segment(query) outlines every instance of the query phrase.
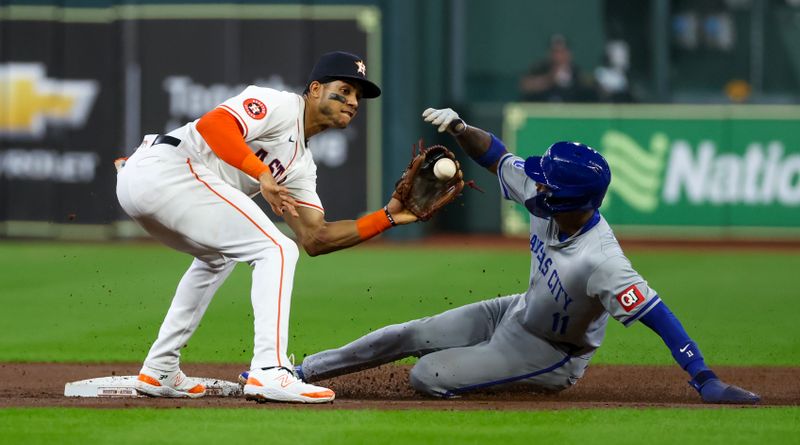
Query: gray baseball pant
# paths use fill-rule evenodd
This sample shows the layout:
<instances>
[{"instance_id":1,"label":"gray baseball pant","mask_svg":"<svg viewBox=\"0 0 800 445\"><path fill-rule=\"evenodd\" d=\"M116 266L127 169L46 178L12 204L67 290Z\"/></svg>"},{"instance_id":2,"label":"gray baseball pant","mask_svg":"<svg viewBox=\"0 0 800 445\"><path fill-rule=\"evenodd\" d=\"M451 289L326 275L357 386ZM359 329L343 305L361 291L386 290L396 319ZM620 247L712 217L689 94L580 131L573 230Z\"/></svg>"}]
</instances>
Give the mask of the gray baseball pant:
<instances>
[{"instance_id":1,"label":"gray baseball pant","mask_svg":"<svg viewBox=\"0 0 800 445\"><path fill-rule=\"evenodd\" d=\"M306 357L301 365L306 381L316 381L354 372L411 356L421 357L411 371L410 382L415 389L426 394L449 397L473 390L494 387L510 383L530 385L532 390L545 391L560 391L572 385L584 374L592 353L576 357L526 330L519 322L525 305L524 293L482 301L456 308L437 315L385 327L370 333L340 348L323 351Z\"/></svg>"}]
</instances>

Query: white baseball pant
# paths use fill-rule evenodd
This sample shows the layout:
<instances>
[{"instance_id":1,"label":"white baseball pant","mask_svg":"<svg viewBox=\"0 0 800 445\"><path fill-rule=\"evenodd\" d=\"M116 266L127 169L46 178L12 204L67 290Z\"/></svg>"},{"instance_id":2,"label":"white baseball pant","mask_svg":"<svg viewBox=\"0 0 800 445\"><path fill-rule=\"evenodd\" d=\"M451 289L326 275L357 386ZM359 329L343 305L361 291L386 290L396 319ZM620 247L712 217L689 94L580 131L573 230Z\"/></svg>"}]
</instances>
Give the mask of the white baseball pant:
<instances>
[{"instance_id":1,"label":"white baseball pant","mask_svg":"<svg viewBox=\"0 0 800 445\"><path fill-rule=\"evenodd\" d=\"M295 242L282 234L252 199L226 183L182 148L186 141L177 147L166 144L143 145L127 161L118 174L117 195L122 208L154 237L170 247L194 256L194 261L179 283L170 308L145 361L145 366L164 371L178 370L181 349L193 334L216 291L232 271L236 262L246 262L253 268L251 296L254 316L254 353L250 369L274 366L290 366L287 356L288 327L293 279L299 252Z\"/></svg>"}]
</instances>

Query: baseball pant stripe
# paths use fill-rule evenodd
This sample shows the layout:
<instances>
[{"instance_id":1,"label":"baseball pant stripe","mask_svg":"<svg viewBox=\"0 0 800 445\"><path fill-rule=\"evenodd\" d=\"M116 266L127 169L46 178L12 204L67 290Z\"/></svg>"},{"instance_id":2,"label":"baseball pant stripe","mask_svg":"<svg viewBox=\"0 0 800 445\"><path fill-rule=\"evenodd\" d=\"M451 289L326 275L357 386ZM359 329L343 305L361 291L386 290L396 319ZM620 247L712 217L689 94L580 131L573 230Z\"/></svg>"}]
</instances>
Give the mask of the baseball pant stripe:
<instances>
[{"instance_id":1,"label":"baseball pant stripe","mask_svg":"<svg viewBox=\"0 0 800 445\"><path fill-rule=\"evenodd\" d=\"M465 392L486 388L491 386L505 384L534 377L538 375L545 374L559 368L567 363L572 358L571 356L567 356L555 364L543 369L523 375L484 383L472 385L447 391L444 395L446 397L450 397Z\"/></svg>"},{"instance_id":2,"label":"baseball pant stripe","mask_svg":"<svg viewBox=\"0 0 800 445\"><path fill-rule=\"evenodd\" d=\"M281 258L281 270L279 282L278 307L278 313L276 327L276 351L278 366L284 366L281 362L280 333L281 307L282 294L284 275L284 255L282 246L278 243L254 220L242 210L218 192L206 182L195 172L190 159L187 158L187 163L191 172L197 180L217 196L231 206L253 224L258 230L278 247Z\"/></svg>"}]
</instances>

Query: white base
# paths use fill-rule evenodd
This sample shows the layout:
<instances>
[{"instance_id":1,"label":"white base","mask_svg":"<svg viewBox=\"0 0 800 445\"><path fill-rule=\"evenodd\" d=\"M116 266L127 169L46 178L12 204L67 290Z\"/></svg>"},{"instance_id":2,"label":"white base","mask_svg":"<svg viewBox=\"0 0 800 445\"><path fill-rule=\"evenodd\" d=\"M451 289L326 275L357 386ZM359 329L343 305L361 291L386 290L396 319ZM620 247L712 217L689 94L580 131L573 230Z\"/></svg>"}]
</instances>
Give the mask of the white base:
<instances>
[{"instance_id":1,"label":"white base","mask_svg":"<svg viewBox=\"0 0 800 445\"><path fill-rule=\"evenodd\" d=\"M121 398L148 397L138 393L134 386L137 376L111 376L66 383L64 393L65 397L97 397L106 398L110 397ZM206 397L237 397L242 395L241 387L238 383L210 378L191 378L206 386Z\"/></svg>"}]
</instances>

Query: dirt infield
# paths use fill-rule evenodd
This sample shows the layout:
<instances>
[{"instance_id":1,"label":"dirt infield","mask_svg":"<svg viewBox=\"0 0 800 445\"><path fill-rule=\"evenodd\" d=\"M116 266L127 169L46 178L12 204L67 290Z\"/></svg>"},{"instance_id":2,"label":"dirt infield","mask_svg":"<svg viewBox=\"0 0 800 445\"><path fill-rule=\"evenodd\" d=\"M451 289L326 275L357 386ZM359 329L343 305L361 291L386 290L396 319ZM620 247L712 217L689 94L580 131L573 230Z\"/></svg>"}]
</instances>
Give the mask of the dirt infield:
<instances>
[{"instance_id":1,"label":"dirt infield","mask_svg":"<svg viewBox=\"0 0 800 445\"><path fill-rule=\"evenodd\" d=\"M534 394L518 387L492 392L471 394L458 399L445 400L433 399L416 394L407 383L409 366L390 365L321 382L338 392L335 403L316 406L304 406L281 404L258 404L239 398L224 398L210 397L193 400L138 398L122 399L68 398L63 396L64 384L71 381L114 375L132 375L138 372L138 364L56 364L38 363L28 364L0 363L0 407L73 407L118 408L152 407L165 408L198 407L340 409L532 410L580 408L653 407L712 407L701 403L695 391L686 384L686 375L674 366L592 366L576 386L558 394ZM762 396L761 406L800 406L800 367L715 367L716 372L725 380L756 392ZM206 365L186 365L183 370L190 375L235 380L243 366L210 364Z\"/></svg>"},{"instance_id":2,"label":"dirt infield","mask_svg":"<svg viewBox=\"0 0 800 445\"><path fill-rule=\"evenodd\" d=\"M754 251L787 252L793 253L800 252L800 239L786 238L764 238L760 239L748 238L671 238L657 239L649 238L619 237L619 243L626 252L662 250L666 251L679 250L702 251ZM466 234L438 234L413 242L401 242L382 240L373 241L364 247L373 248L421 248L419 247L464 249L529 251L527 236L517 237L496 235Z\"/></svg>"}]
</instances>

